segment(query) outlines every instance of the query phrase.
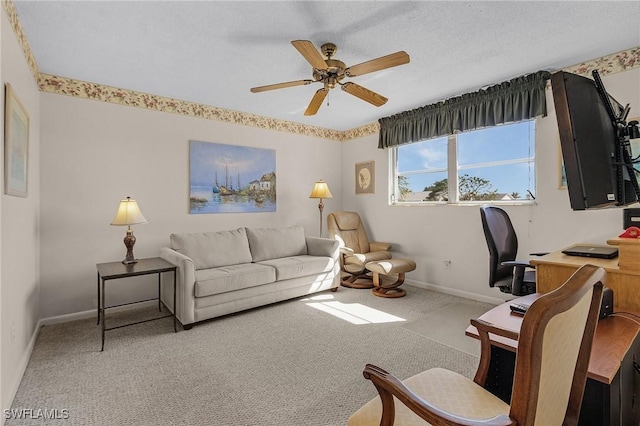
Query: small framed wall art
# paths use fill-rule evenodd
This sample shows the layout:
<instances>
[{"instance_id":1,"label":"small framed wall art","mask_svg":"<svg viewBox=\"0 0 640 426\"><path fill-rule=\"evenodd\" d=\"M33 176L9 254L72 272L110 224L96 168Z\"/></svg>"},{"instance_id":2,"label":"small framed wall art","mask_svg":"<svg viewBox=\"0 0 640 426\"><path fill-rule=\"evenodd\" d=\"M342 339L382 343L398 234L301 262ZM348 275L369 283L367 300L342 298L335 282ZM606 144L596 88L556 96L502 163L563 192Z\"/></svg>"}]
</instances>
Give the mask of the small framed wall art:
<instances>
[{"instance_id":1,"label":"small framed wall art","mask_svg":"<svg viewBox=\"0 0 640 426\"><path fill-rule=\"evenodd\" d=\"M355 189L356 194L375 194L375 161L369 161L367 162L357 163L355 166Z\"/></svg>"},{"instance_id":2,"label":"small framed wall art","mask_svg":"<svg viewBox=\"0 0 640 426\"><path fill-rule=\"evenodd\" d=\"M27 181L28 175L28 152L29 130L29 115L9 83L5 84L5 133L4 137L5 171L5 193L12 196L27 197L28 193Z\"/></svg>"}]
</instances>

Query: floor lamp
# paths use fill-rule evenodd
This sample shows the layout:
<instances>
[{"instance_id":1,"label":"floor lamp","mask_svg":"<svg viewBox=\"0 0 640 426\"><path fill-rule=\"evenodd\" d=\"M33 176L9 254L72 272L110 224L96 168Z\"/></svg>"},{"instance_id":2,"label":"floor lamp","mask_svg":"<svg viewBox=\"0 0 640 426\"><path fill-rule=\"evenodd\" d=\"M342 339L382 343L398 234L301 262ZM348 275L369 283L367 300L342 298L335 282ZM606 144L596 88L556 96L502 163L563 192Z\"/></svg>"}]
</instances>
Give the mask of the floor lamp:
<instances>
[{"instance_id":1,"label":"floor lamp","mask_svg":"<svg viewBox=\"0 0 640 426\"><path fill-rule=\"evenodd\" d=\"M320 200L318 206L320 217L320 237L322 237L323 208L324 210L323 198L332 198L332 195L326 182L321 179L315 183L309 198L319 198Z\"/></svg>"}]
</instances>

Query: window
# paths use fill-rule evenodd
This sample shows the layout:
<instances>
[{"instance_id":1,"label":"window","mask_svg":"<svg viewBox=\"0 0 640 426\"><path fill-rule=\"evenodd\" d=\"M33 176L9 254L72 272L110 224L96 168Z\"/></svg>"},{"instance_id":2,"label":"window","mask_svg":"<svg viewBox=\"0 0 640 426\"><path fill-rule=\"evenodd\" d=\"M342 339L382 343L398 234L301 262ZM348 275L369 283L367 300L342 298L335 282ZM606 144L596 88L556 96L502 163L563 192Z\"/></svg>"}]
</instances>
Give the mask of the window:
<instances>
[{"instance_id":1,"label":"window","mask_svg":"<svg viewBox=\"0 0 640 426\"><path fill-rule=\"evenodd\" d=\"M396 147L390 150L393 185L390 201L394 204L443 203L492 203L525 202L531 201L535 190L535 119L512 124L497 126L428 140Z\"/></svg>"}]
</instances>

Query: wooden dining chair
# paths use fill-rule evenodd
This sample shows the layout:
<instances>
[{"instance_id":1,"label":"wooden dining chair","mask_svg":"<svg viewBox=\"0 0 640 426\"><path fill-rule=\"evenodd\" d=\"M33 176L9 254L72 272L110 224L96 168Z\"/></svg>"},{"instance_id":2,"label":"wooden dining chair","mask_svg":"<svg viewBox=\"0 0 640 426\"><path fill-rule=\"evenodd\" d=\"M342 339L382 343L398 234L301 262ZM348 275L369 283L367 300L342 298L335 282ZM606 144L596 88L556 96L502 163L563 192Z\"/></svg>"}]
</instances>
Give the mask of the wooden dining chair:
<instances>
[{"instance_id":1,"label":"wooden dining chair","mask_svg":"<svg viewBox=\"0 0 640 426\"><path fill-rule=\"evenodd\" d=\"M470 320L478 330L481 342L481 355L478 368L473 380L451 371L439 368L430 369L403 381L375 365L367 365L363 372L365 378L372 381L380 394L349 417L348 426L375 425L387 426L394 425L535 425L548 426L577 424L586 380L591 349L600 307L605 271L592 265L583 265L559 288L542 296L533 302L524 316L519 333L502 329L478 320ZM518 340L511 404L507 404L484 389L491 357L490 333Z\"/></svg>"}]
</instances>

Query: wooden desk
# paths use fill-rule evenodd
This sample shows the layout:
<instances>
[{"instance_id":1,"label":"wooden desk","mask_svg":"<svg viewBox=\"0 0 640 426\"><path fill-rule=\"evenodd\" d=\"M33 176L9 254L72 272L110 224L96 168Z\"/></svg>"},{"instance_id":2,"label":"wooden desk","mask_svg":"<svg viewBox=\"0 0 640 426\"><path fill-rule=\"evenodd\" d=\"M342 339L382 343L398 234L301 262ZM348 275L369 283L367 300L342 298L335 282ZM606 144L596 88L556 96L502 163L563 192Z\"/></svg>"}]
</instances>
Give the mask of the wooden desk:
<instances>
[{"instance_id":1,"label":"wooden desk","mask_svg":"<svg viewBox=\"0 0 640 426\"><path fill-rule=\"evenodd\" d=\"M533 258L529 261L536 267L536 284L538 292L545 293L555 289L561 285L581 266L587 263L602 267L607 271L605 286L613 289L614 303L614 311L618 312L623 311L640 312L640 269L618 266L618 258L612 259L602 259L564 255L560 250L541 257ZM619 247L622 255L623 246ZM609 241L613 243L614 239Z\"/></svg>"},{"instance_id":2,"label":"wooden desk","mask_svg":"<svg viewBox=\"0 0 640 426\"><path fill-rule=\"evenodd\" d=\"M623 424L638 425L640 421L640 404L634 404L635 395L640 395L640 377L634 367L634 359L640 359L640 326L635 318L616 316L610 316L599 321L594 338L589 366L588 378L582 405L580 424L593 425ZM492 383L488 383L486 387L508 402L513 379L513 367L515 363L516 341L491 334L492 350L492 365L489 370L493 372ZM510 302L506 302L483 314L479 319L513 331L519 332L523 317L511 313L509 306ZM518 303L531 303L542 294L538 293L516 299ZM465 334L478 339L476 327L469 326Z\"/></svg>"}]
</instances>

